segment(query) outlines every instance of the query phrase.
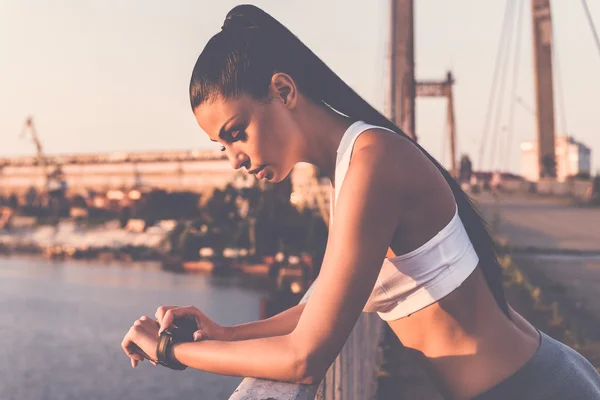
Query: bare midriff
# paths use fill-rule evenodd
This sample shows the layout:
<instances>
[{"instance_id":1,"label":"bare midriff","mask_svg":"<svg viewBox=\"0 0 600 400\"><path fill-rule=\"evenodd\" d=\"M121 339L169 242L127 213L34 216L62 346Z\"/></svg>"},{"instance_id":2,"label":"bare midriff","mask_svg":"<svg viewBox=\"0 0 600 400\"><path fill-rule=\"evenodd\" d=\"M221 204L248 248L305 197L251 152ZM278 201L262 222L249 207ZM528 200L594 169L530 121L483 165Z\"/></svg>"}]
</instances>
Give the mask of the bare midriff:
<instances>
[{"instance_id":1,"label":"bare midriff","mask_svg":"<svg viewBox=\"0 0 600 400\"><path fill-rule=\"evenodd\" d=\"M498 306L488 287L480 267L477 267L471 275L461 286L439 301L406 317L388 323L404 346L412 350L424 361L428 372L442 395L454 399L468 399L480 394L509 377L525 364L535 353L539 346L539 334L533 326L510 308L511 319L508 319ZM387 254L394 254L390 249Z\"/></svg>"}]
</instances>

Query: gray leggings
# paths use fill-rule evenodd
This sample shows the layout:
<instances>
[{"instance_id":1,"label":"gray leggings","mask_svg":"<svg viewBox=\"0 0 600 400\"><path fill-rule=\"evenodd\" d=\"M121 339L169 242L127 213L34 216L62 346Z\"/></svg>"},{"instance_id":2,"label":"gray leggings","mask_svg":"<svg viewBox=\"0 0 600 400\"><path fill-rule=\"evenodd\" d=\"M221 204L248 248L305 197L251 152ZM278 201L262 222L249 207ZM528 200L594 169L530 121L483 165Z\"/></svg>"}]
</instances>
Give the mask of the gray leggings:
<instances>
[{"instance_id":1,"label":"gray leggings","mask_svg":"<svg viewBox=\"0 0 600 400\"><path fill-rule=\"evenodd\" d=\"M571 348L541 332L541 344L534 356L521 368L517 372L494 387L475 398L475 400L496 400L519 399L536 400L549 399L566 400L570 399L577 400L600 400L600 375L588 360Z\"/></svg>"}]
</instances>

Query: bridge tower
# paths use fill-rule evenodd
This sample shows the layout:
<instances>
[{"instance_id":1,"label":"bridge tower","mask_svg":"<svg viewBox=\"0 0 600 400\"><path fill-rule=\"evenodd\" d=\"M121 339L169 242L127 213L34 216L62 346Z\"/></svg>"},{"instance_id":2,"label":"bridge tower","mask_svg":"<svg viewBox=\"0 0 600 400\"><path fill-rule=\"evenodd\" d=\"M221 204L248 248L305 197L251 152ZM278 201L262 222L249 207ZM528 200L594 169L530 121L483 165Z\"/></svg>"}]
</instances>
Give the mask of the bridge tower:
<instances>
[{"instance_id":1,"label":"bridge tower","mask_svg":"<svg viewBox=\"0 0 600 400\"><path fill-rule=\"evenodd\" d=\"M390 71L389 102L390 112L390 119L408 135L416 141L415 114L415 100L416 94L414 52L414 0L391 0L391 14Z\"/></svg>"},{"instance_id":2,"label":"bridge tower","mask_svg":"<svg viewBox=\"0 0 600 400\"><path fill-rule=\"evenodd\" d=\"M540 178L547 177L556 178L555 137L553 81L552 54L552 30L550 0L532 0L533 38L533 45L536 109L538 153L538 173Z\"/></svg>"}]
</instances>

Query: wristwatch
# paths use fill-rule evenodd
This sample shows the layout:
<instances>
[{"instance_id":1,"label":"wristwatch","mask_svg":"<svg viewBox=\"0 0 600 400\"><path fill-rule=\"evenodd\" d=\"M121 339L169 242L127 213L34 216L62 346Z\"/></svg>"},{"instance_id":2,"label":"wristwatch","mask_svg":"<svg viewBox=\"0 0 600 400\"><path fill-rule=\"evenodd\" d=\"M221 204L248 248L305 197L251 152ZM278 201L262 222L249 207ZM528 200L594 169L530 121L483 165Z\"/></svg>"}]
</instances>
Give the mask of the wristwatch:
<instances>
[{"instance_id":1,"label":"wristwatch","mask_svg":"<svg viewBox=\"0 0 600 400\"><path fill-rule=\"evenodd\" d=\"M187 366L179 362L171 357L171 349L173 344L177 343L193 341L193 330L174 327L172 328L167 328L160 334L157 346L157 363L174 370L185 370Z\"/></svg>"}]
</instances>

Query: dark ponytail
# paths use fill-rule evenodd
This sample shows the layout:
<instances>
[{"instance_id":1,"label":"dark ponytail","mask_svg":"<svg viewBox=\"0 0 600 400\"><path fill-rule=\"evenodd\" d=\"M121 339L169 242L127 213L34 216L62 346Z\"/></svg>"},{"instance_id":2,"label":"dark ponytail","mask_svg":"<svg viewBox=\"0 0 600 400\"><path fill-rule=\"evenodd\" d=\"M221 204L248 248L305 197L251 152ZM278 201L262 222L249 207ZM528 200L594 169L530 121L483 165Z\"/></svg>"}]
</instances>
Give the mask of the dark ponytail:
<instances>
[{"instance_id":1,"label":"dark ponytail","mask_svg":"<svg viewBox=\"0 0 600 400\"><path fill-rule=\"evenodd\" d=\"M247 94L258 100L266 100L272 75L277 72L283 72L291 76L302 93L316 103L323 103L355 121L362 120L368 123L388 128L412 141L442 173L453 193L458 206L459 214L471 241L478 255L485 279L499 307L510 318L502 284L502 273L497 257L497 250L484 221L477 211L469 197L444 167L417 143L413 141L398 127L369 104L351 88L291 32L274 18L257 7L250 5L241 5L234 8L228 13L221 31L210 39L197 61L192 74L189 91L192 110L203 103L212 101L219 97L234 98L242 94Z\"/></svg>"}]
</instances>

